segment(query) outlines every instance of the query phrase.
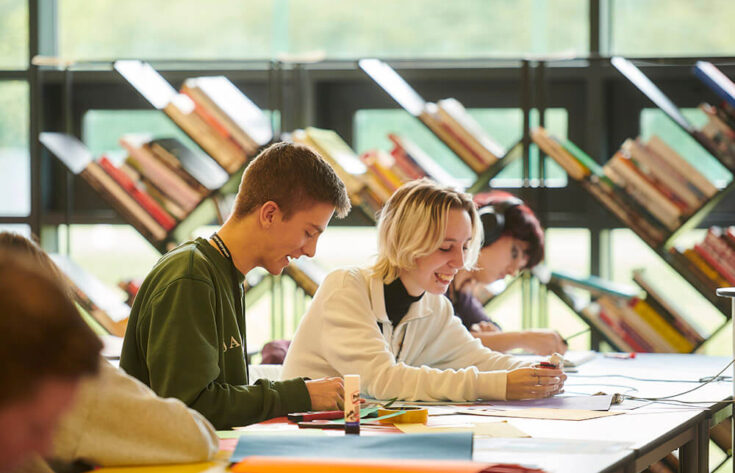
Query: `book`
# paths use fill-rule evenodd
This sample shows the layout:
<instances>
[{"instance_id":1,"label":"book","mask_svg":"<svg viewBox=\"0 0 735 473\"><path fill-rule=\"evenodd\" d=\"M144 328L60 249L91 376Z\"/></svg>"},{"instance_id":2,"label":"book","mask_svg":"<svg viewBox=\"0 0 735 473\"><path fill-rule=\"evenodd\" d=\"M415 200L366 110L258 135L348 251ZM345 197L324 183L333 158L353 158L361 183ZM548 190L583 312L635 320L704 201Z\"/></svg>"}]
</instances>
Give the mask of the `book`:
<instances>
[{"instance_id":1,"label":"book","mask_svg":"<svg viewBox=\"0 0 735 473\"><path fill-rule=\"evenodd\" d=\"M312 147L334 167L336 172L345 184L350 195L358 195L365 186L364 177L368 169L352 149L347 145L337 133L331 130L320 129L311 127L301 130L295 130L292 134L293 140Z\"/></svg>"},{"instance_id":2,"label":"book","mask_svg":"<svg viewBox=\"0 0 735 473\"><path fill-rule=\"evenodd\" d=\"M646 301L650 304L652 300L661 307L662 311L658 311L661 315L663 310L668 314L677 330L687 337L693 344L697 345L703 342L705 339L700 328L695 326L692 322L690 318L686 317L683 310L675 304L673 297L664 297L663 292L654 286L656 285L646 275L644 270L640 269L633 271L633 279L647 294Z\"/></svg>"},{"instance_id":3,"label":"book","mask_svg":"<svg viewBox=\"0 0 735 473\"><path fill-rule=\"evenodd\" d=\"M431 179L441 184L450 186L459 189L466 189L467 183L454 177L445 170L414 142L408 138L394 134L387 135L394 145L393 155L400 154L412 162Z\"/></svg>"},{"instance_id":4,"label":"book","mask_svg":"<svg viewBox=\"0 0 735 473\"><path fill-rule=\"evenodd\" d=\"M163 193L173 200L187 212L191 212L205 196L202 192L194 189L179 175L164 163L157 159L150 149L144 146L150 139L147 135L124 135L118 141L129 154L126 162L143 175Z\"/></svg>"},{"instance_id":5,"label":"book","mask_svg":"<svg viewBox=\"0 0 735 473\"><path fill-rule=\"evenodd\" d=\"M479 157L488 165L492 164L503 157L507 151L501 145L496 142L484 131L479 123L468 113L463 105L457 100L453 98L448 98L437 101L437 110L443 122L447 123L474 152Z\"/></svg>"},{"instance_id":6,"label":"book","mask_svg":"<svg viewBox=\"0 0 735 473\"><path fill-rule=\"evenodd\" d=\"M152 242L162 242L167 236L166 230L124 189L95 162L89 149L75 137L63 133L51 132L42 132L39 138L42 144L53 154L74 174L79 175L105 199L124 219L130 223L142 234Z\"/></svg>"},{"instance_id":7,"label":"book","mask_svg":"<svg viewBox=\"0 0 735 473\"><path fill-rule=\"evenodd\" d=\"M170 215L149 195L138 187L134 181L125 173L116 167L106 156L102 156L98 161L103 170L111 177L129 194L168 232L172 230L176 225L176 220Z\"/></svg>"},{"instance_id":8,"label":"book","mask_svg":"<svg viewBox=\"0 0 735 473\"><path fill-rule=\"evenodd\" d=\"M199 185L203 186L206 190L199 190L200 194L219 189L228 181L229 175L208 156L202 153L192 150L175 138L157 138L145 143L157 157L164 161L183 178L183 174L179 170L189 176ZM191 184L191 180L187 179L187 183Z\"/></svg>"},{"instance_id":9,"label":"book","mask_svg":"<svg viewBox=\"0 0 735 473\"><path fill-rule=\"evenodd\" d=\"M223 76L191 78L185 81L182 90L189 90L209 108L236 138L243 148L252 148L257 151L258 147L268 144L273 138L271 123L265 113L233 84L230 80Z\"/></svg>"},{"instance_id":10,"label":"book","mask_svg":"<svg viewBox=\"0 0 735 473\"><path fill-rule=\"evenodd\" d=\"M635 287L625 284L617 283L592 275L584 277L579 277L568 272L559 270L551 271L551 280L563 286L567 285L583 289L587 291L594 296L608 295L625 299L629 299L638 296L639 292Z\"/></svg>"},{"instance_id":11,"label":"book","mask_svg":"<svg viewBox=\"0 0 735 473\"><path fill-rule=\"evenodd\" d=\"M448 98L435 103L426 101L393 69L386 63L377 59L371 58L358 61L359 67L393 98L398 104L424 124L477 174L482 173L504 156L505 150L488 136L479 124L469 115L464 107L456 99Z\"/></svg>"},{"instance_id":12,"label":"book","mask_svg":"<svg viewBox=\"0 0 735 473\"><path fill-rule=\"evenodd\" d=\"M693 69L693 74L714 92L733 107L735 107L735 83L710 62L706 61L697 61Z\"/></svg>"},{"instance_id":13,"label":"book","mask_svg":"<svg viewBox=\"0 0 735 473\"><path fill-rule=\"evenodd\" d=\"M106 286L92 275L84 270L67 256L56 254L49 254L51 258L71 284L75 300L98 322L111 334L120 337L124 336L130 309L122 300L119 294Z\"/></svg>"},{"instance_id":14,"label":"book","mask_svg":"<svg viewBox=\"0 0 735 473\"><path fill-rule=\"evenodd\" d=\"M474 172L479 174L489 166L463 142L461 137L445 123L441 119L438 112L438 106L434 103L427 103L424 110L418 117L432 132Z\"/></svg>"},{"instance_id":15,"label":"book","mask_svg":"<svg viewBox=\"0 0 735 473\"><path fill-rule=\"evenodd\" d=\"M646 181L636 170L631 167L630 162L622 153L617 152L603 168L606 175L616 184L624 189L670 230L676 230L681 223L681 210Z\"/></svg>"},{"instance_id":16,"label":"book","mask_svg":"<svg viewBox=\"0 0 735 473\"><path fill-rule=\"evenodd\" d=\"M163 110L170 118L230 174L234 173L244 165L248 158L247 153L220 133L197 112L195 101L185 95L179 93Z\"/></svg>"},{"instance_id":17,"label":"book","mask_svg":"<svg viewBox=\"0 0 735 473\"><path fill-rule=\"evenodd\" d=\"M711 251L709 247L699 243L694 245L694 250L699 256L703 260L716 272L718 276L731 286L735 285L735 273L732 272L720 258L718 255Z\"/></svg>"},{"instance_id":18,"label":"book","mask_svg":"<svg viewBox=\"0 0 735 473\"><path fill-rule=\"evenodd\" d=\"M710 285L714 284L717 287L728 287L732 285L713 267L712 267L708 260L704 259L698 251L694 248L688 248L683 253L684 257L706 277L710 281Z\"/></svg>"},{"instance_id":19,"label":"book","mask_svg":"<svg viewBox=\"0 0 735 473\"><path fill-rule=\"evenodd\" d=\"M681 353L689 353L694 350L695 345L688 340L674 328L643 299L636 299L632 304L633 310L640 315L643 320L665 340L673 347L674 351Z\"/></svg>"},{"instance_id":20,"label":"book","mask_svg":"<svg viewBox=\"0 0 735 473\"><path fill-rule=\"evenodd\" d=\"M558 140L554 139L543 127L536 127L531 132L532 139L539 147L542 151L556 161L565 171L569 176L576 180L580 181L589 176L591 172L587 167L582 164L561 145Z\"/></svg>"},{"instance_id":21,"label":"book","mask_svg":"<svg viewBox=\"0 0 735 473\"><path fill-rule=\"evenodd\" d=\"M206 116L197 113L197 104L188 96L178 92L148 63L136 60L118 60L113 63L114 69L142 95L151 105L165 113L186 133L227 171L230 175L241 168L248 159L247 153L223 136Z\"/></svg>"},{"instance_id":22,"label":"book","mask_svg":"<svg viewBox=\"0 0 735 473\"><path fill-rule=\"evenodd\" d=\"M714 196L719 191L706 177L674 150L665 143L660 137L653 135L650 138L646 146L648 151L656 154L675 168L678 172L684 176L699 189L702 194L708 199Z\"/></svg>"},{"instance_id":23,"label":"book","mask_svg":"<svg viewBox=\"0 0 735 473\"><path fill-rule=\"evenodd\" d=\"M636 165L645 173L672 191L688 208L687 212L691 214L703 204L707 198L687 177L679 172L665 160L660 157L658 153L650 152L640 139L631 140L627 139L621 147L621 151L629 155Z\"/></svg>"},{"instance_id":24,"label":"book","mask_svg":"<svg viewBox=\"0 0 735 473\"><path fill-rule=\"evenodd\" d=\"M627 78L672 120L691 136L711 154L716 157L720 156L710 140L694 127L691 123L681 112L671 100L641 71L631 62L624 58L617 56L610 59L612 65Z\"/></svg>"}]
</instances>

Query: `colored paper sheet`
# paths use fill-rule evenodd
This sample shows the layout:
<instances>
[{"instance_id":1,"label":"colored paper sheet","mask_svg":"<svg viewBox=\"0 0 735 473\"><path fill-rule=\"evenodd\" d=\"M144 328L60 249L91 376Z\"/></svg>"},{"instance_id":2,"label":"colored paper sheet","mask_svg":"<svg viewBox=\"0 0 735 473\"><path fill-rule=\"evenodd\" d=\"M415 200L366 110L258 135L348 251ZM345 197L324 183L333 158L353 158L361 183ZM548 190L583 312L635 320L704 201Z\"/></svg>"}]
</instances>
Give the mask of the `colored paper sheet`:
<instances>
[{"instance_id":1,"label":"colored paper sheet","mask_svg":"<svg viewBox=\"0 0 735 473\"><path fill-rule=\"evenodd\" d=\"M347 471L354 473L497 473L543 473L542 470L526 468L520 465L500 464L490 464L465 461L407 460L328 459L268 457L251 456L231 468L234 473L290 473L295 472L312 473L339 473Z\"/></svg>"},{"instance_id":2,"label":"colored paper sheet","mask_svg":"<svg viewBox=\"0 0 735 473\"><path fill-rule=\"evenodd\" d=\"M523 408L521 409L536 408L567 409L605 411L609 410L612 400L612 395L584 395L582 396L556 396L548 398L517 401L494 401L489 409Z\"/></svg>"},{"instance_id":3,"label":"colored paper sheet","mask_svg":"<svg viewBox=\"0 0 735 473\"><path fill-rule=\"evenodd\" d=\"M460 425L436 425L434 426L422 424L396 424L396 428L405 433L429 433L452 432L472 432L477 437L481 436L485 437L502 438L529 438L529 435L507 422L488 422L486 423Z\"/></svg>"},{"instance_id":4,"label":"colored paper sheet","mask_svg":"<svg viewBox=\"0 0 735 473\"><path fill-rule=\"evenodd\" d=\"M480 411L471 411L475 415L480 415L498 417L527 418L540 419L578 421L623 414L623 411L599 411L572 409L534 408L529 409L507 410L500 410L494 411L490 410Z\"/></svg>"},{"instance_id":5,"label":"colored paper sheet","mask_svg":"<svg viewBox=\"0 0 735 473\"><path fill-rule=\"evenodd\" d=\"M472 460L472 432L458 432L456 433L416 434L367 436L353 435L322 437L292 435L272 436L259 436L253 435L241 437L231 459L232 463L254 455L287 457L322 458L376 458Z\"/></svg>"}]
</instances>

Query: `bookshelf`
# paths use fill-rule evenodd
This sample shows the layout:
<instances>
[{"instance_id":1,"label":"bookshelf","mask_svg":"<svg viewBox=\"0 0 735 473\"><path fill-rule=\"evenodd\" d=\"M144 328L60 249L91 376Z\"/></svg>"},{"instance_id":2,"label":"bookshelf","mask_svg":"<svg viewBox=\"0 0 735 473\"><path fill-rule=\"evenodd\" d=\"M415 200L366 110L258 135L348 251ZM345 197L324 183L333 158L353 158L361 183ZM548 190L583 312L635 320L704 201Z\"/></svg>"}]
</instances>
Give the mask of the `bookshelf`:
<instances>
[{"instance_id":1,"label":"bookshelf","mask_svg":"<svg viewBox=\"0 0 735 473\"><path fill-rule=\"evenodd\" d=\"M655 135L646 143L639 139L626 141L610 160L602 166L568 140L561 140L548 134L542 127L532 131L532 139L546 154L558 162L572 179L591 195L623 224L633 230L651 249L728 319L730 315L728 305L715 295L716 284L698 276L676 248L676 243L680 236L698 225L725 197L733 188L733 182L719 190L680 156ZM560 290L560 283L552 281L549 287L588 323L597 328L605 339L617 348L627 351L669 351L692 352L723 327L724 323L711 334L704 336L677 310L671 308L670 303L659 291L655 291L640 273L633 278L646 292L646 297L630 299L631 303L622 305L621 311L626 312L633 306L651 326L643 325L629 331L634 333L647 331L662 334L662 339L644 346L623 341L599 327L599 317L592 313L589 306L580 307ZM732 172L728 156L719 151L705 132L694 127L656 85L629 61L622 58L612 58L611 63L619 71L722 164ZM607 307L611 313L615 308L609 302ZM662 317L651 315L650 308Z\"/></svg>"},{"instance_id":2,"label":"bookshelf","mask_svg":"<svg viewBox=\"0 0 735 473\"><path fill-rule=\"evenodd\" d=\"M517 142L507 150L493 140L469 114L460 102L452 98L442 99L435 103L425 101L390 65L378 59L370 58L358 60L358 66L405 110L421 122L478 176L471 185L467 186L468 192L475 193L487 188L491 179L513 161L522 156L522 141Z\"/></svg>"}]
</instances>

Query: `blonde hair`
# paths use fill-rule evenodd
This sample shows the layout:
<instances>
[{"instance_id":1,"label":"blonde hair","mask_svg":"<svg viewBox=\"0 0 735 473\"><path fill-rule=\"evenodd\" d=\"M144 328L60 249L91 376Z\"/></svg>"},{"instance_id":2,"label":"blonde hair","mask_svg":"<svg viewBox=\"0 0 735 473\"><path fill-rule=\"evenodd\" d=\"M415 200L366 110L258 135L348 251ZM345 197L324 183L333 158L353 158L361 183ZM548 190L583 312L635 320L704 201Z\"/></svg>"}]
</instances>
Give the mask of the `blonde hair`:
<instances>
[{"instance_id":1,"label":"blonde hair","mask_svg":"<svg viewBox=\"0 0 735 473\"><path fill-rule=\"evenodd\" d=\"M475 205L470 195L450 187L441 185L425 178L407 183L400 187L391 197L380 212L378 226L378 258L372 268L373 273L381 277L384 283L388 284L397 278L401 270L413 269L416 259L436 251L444 241L449 211L453 209L465 210L471 218L472 232L468 252L465 259L465 269L471 269L475 265L482 242L482 228Z\"/></svg>"}]
</instances>

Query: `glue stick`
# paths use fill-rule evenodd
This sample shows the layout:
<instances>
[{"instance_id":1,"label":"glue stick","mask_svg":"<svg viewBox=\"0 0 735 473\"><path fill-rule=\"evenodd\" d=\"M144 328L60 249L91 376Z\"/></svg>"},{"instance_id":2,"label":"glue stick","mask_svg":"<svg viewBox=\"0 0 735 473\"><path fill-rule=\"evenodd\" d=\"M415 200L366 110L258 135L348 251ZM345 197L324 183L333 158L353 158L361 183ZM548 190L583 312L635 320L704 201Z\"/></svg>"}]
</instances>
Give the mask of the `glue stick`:
<instances>
[{"instance_id":1,"label":"glue stick","mask_svg":"<svg viewBox=\"0 0 735 473\"><path fill-rule=\"evenodd\" d=\"M344 375L344 408L345 430L346 434L359 434L360 430L360 375Z\"/></svg>"}]
</instances>

